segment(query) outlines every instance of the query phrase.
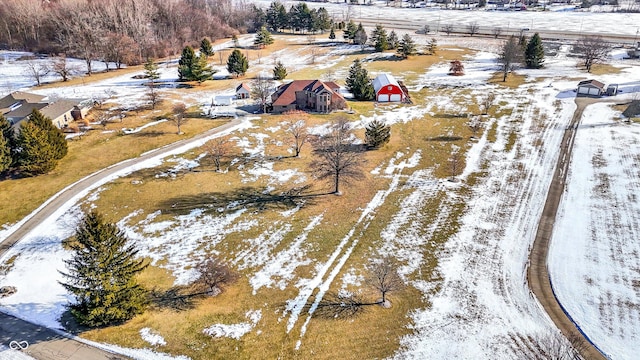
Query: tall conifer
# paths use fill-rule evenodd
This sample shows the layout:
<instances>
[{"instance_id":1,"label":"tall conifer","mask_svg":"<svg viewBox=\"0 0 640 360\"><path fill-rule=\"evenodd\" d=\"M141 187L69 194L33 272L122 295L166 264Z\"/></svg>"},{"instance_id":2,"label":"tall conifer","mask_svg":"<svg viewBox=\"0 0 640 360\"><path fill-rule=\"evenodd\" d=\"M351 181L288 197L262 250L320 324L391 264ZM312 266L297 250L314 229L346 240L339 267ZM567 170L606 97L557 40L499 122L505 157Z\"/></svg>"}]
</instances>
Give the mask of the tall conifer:
<instances>
[{"instance_id":1,"label":"tall conifer","mask_svg":"<svg viewBox=\"0 0 640 360\"><path fill-rule=\"evenodd\" d=\"M544 59L544 51L541 39L538 33L535 33L532 37L527 44L525 51L525 61L527 68L538 69L543 67Z\"/></svg>"},{"instance_id":2,"label":"tall conifer","mask_svg":"<svg viewBox=\"0 0 640 360\"><path fill-rule=\"evenodd\" d=\"M147 304L146 292L137 282L135 277L148 266L144 260L136 258L138 252L133 245L127 245L128 240L123 231L119 230L115 224L108 223L97 213L93 211L85 215L76 232L74 241L69 243L74 253L73 257L65 262L68 273L61 273L67 280L61 283L75 298L75 303L69 306L71 313L81 324L93 327L121 323L144 311Z\"/></svg>"},{"instance_id":3,"label":"tall conifer","mask_svg":"<svg viewBox=\"0 0 640 360\"><path fill-rule=\"evenodd\" d=\"M369 79L367 70L363 68L359 59L355 59L350 69L346 81L347 89L353 94L356 99L361 100L370 100L374 98L375 93L370 79Z\"/></svg>"},{"instance_id":4,"label":"tall conifer","mask_svg":"<svg viewBox=\"0 0 640 360\"><path fill-rule=\"evenodd\" d=\"M59 160L65 157L68 151L68 145L64 134L53 124L52 119L45 116L35 108L31 114L28 121L34 124L45 131L47 134L47 139L52 148L55 159Z\"/></svg>"},{"instance_id":5,"label":"tall conifer","mask_svg":"<svg viewBox=\"0 0 640 360\"><path fill-rule=\"evenodd\" d=\"M178 68L179 80L184 81L188 81L192 79L192 73L193 65L196 60L195 52L192 47L186 46L183 50L178 64Z\"/></svg>"}]
</instances>

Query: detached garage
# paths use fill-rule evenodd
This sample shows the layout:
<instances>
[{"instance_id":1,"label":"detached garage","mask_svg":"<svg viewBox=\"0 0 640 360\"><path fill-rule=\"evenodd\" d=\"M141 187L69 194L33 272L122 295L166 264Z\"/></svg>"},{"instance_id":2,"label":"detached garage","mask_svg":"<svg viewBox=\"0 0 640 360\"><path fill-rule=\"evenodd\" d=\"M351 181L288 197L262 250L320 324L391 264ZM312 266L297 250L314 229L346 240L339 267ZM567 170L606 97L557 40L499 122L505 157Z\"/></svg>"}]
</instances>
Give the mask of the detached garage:
<instances>
[{"instance_id":1,"label":"detached garage","mask_svg":"<svg viewBox=\"0 0 640 360\"><path fill-rule=\"evenodd\" d=\"M373 81L373 85L376 96L376 101L381 102L401 102L405 99L404 91L396 80L393 76L389 74L384 73L377 76Z\"/></svg>"},{"instance_id":2,"label":"detached garage","mask_svg":"<svg viewBox=\"0 0 640 360\"><path fill-rule=\"evenodd\" d=\"M577 92L577 96L593 96L595 97L600 96L605 92L604 84L598 81L594 80L587 80L581 81L578 85Z\"/></svg>"}]
</instances>

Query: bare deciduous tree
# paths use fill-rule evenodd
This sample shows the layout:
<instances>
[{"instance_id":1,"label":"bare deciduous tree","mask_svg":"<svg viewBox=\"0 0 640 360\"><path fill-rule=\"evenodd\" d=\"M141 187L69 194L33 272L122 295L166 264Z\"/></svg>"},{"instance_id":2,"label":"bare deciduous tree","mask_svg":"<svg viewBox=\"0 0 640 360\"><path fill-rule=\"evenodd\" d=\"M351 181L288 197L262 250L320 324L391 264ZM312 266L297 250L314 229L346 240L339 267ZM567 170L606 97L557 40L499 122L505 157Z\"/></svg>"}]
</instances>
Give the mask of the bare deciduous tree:
<instances>
[{"instance_id":1,"label":"bare deciduous tree","mask_svg":"<svg viewBox=\"0 0 640 360\"><path fill-rule=\"evenodd\" d=\"M453 25L449 24L444 24L446 25L442 26L441 30L447 34L448 35L449 35L453 32L454 28Z\"/></svg>"},{"instance_id":2,"label":"bare deciduous tree","mask_svg":"<svg viewBox=\"0 0 640 360\"><path fill-rule=\"evenodd\" d=\"M224 287L234 282L238 279L238 275L224 262L215 258L208 258L199 263L196 267L196 269L200 274L195 284L204 287L204 293L214 296L222 292Z\"/></svg>"},{"instance_id":3,"label":"bare deciduous tree","mask_svg":"<svg viewBox=\"0 0 640 360\"><path fill-rule=\"evenodd\" d=\"M462 158L460 154L458 146L454 146L449 159L448 162L449 171L450 177L450 181L455 181L455 176L459 175L462 165Z\"/></svg>"},{"instance_id":4,"label":"bare deciduous tree","mask_svg":"<svg viewBox=\"0 0 640 360\"><path fill-rule=\"evenodd\" d=\"M494 37L494 38L498 38L501 34L502 33L502 29L499 27L495 27L492 29L492 33Z\"/></svg>"},{"instance_id":5,"label":"bare deciduous tree","mask_svg":"<svg viewBox=\"0 0 640 360\"><path fill-rule=\"evenodd\" d=\"M293 150L295 157L298 157L303 147L307 142L309 137L307 124L306 123L306 119L308 119L308 113L301 111L295 110L293 111L289 111L284 114L286 118L286 129L285 131L291 135L292 139L291 149Z\"/></svg>"},{"instance_id":6,"label":"bare deciduous tree","mask_svg":"<svg viewBox=\"0 0 640 360\"><path fill-rule=\"evenodd\" d=\"M316 61L319 55L320 57L321 53L321 49L315 46L310 48L310 62L311 64L315 64Z\"/></svg>"},{"instance_id":7,"label":"bare deciduous tree","mask_svg":"<svg viewBox=\"0 0 640 360\"><path fill-rule=\"evenodd\" d=\"M403 289L405 285L398 273L398 267L395 261L388 257L384 257L381 259L376 261L372 261L370 265L369 273L365 280L366 283L381 294L382 299L378 302L384 306L388 306L386 295L391 292L395 292Z\"/></svg>"},{"instance_id":8,"label":"bare deciduous tree","mask_svg":"<svg viewBox=\"0 0 640 360\"><path fill-rule=\"evenodd\" d=\"M515 69L516 64L522 61L523 56L523 52L521 48L518 44L518 40L514 36L510 36L506 42L503 45L498 61L502 65L503 77L503 82L505 82L508 74Z\"/></svg>"},{"instance_id":9,"label":"bare deciduous tree","mask_svg":"<svg viewBox=\"0 0 640 360\"><path fill-rule=\"evenodd\" d=\"M486 95L482 97L479 105L481 112L481 114L486 115L494 104L496 100L496 94L492 92L490 92L486 94Z\"/></svg>"},{"instance_id":10,"label":"bare deciduous tree","mask_svg":"<svg viewBox=\"0 0 640 360\"><path fill-rule=\"evenodd\" d=\"M479 130L483 128L483 124L480 117L478 116L474 116L468 121L467 125L472 132L472 137L476 137Z\"/></svg>"},{"instance_id":11,"label":"bare deciduous tree","mask_svg":"<svg viewBox=\"0 0 640 360\"><path fill-rule=\"evenodd\" d=\"M364 175L362 168L365 161L361 149L354 147L351 141L352 133L349 123L345 117L340 117L333 126L329 134L323 135L315 142L314 146L316 157L311 163L310 166L316 177L320 180L331 179L333 183L334 187L333 193L340 194L339 186L341 182L347 182L353 179L361 179Z\"/></svg>"},{"instance_id":12,"label":"bare deciduous tree","mask_svg":"<svg viewBox=\"0 0 640 360\"><path fill-rule=\"evenodd\" d=\"M155 86L155 82L154 81L150 81L145 84L146 86L146 91L145 96L150 105L152 110L155 110L156 105L160 103L162 99L160 94Z\"/></svg>"},{"instance_id":13,"label":"bare deciduous tree","mask_svg":"<svg viewBox=\"0 0 640 360\"><path fill-rule=\"evenodd\" d=\"M39 61L30 60L26 62L26 67L25 72L32 80L36 82L37 86L41 86L42 78L47 75L50 71L49 67L45 64Z\"/></svg>"},{"instance_id":14,"label":"bare deciduous tree","mask_svg":"<svg viewBox=\"0 0 640 360\"><path fill-rule=\"evenodd\" d=\"M213 160L216 167L216 171L219 172L221 169L222 159L229 154L231 147L231 143L228 137L221 137L213 139L205 144L205 148L209 156L211 156Z\"/></svg>"},{"instance_id":15,"label":"bare deciduous tree","mask_svg":"<svg viewBox=\"0 0 640 360\"><path fill-rule=\"evenodd\" d=\"M533 346L525 348L522 355L525 359L565 360L571 360L582 359L580 354L585 348L587 344L584 338L577 336L572 336L566 339L561 333L552 332L529 338Z\"/></svg>"},{"instance_id":16,"label":"bare deciduous tree","mask_svg":"<svg viewBox=\"0 0 640 360\"><path fill-rule=\"evenodd\" d=\"M270 100L270 96L273 90L274 83L272 79L260 73L251 83L251 96L259 101L262 109L263 113L267 112L268 101Z\"/></svg>"},{"instance_id":17,"label":"bare deciduous tree","mask_svg":"<svg viewBox=\"0 0 640 360\"><path fill-rule=\"evenodd\" d=\"M183 103L176 103L172 108L173 115L171 119L171 120L177 127L177 133L178 135L182 134L181 130L181 126L188 122L188 118L184 115L186 115L186 105Z\"/></svg>"},{"instance_id":18,"label":"bare deciduous tree","mask_svg":"<svg viewBox=\"0 0 640 360\"><path fill-rule=\"evenodd\" d=\"M479 27L478 23L474 21L474 22L471 23L467 25L467 30L470 35L471 36L472 36L478 33Z\"/></svg>"},{"instance_id":19,"label":"bare deciduous tree","mask_svg":"<svg viewBox=\"0 0 640 360\"><path fill-rule=\"evenodd\" d=\"M61 56L53 60L51 67L51 71L61 77L63 82L68 81L70 77L79 72L78 66L73 65L68 62L65 56Z\"/></svg>"},{"instance_id":20,"label":"bare deciduous tree","mask_svg":"<svg viewBox=\"0 0 640 360\"><path fill-rule=\"evenodd\" d=\"M582 36L574 46L574 50L581 58L587 71L590 72L592 65L596 63L602 62L607 59L611 47L608 42L606 42L602 36Z\"/></svg>"},{"instance_id":21,"label":"bare deciduous tree","mask_svg":"<svg viewBox=\"0 0 640 360\"><path fill-rule=\"evenodd\" d=\"M452 60L450 64L449 75L457 76L461 76L464 75L464 66L460 60Z\"/></svg>"}]
</instances>

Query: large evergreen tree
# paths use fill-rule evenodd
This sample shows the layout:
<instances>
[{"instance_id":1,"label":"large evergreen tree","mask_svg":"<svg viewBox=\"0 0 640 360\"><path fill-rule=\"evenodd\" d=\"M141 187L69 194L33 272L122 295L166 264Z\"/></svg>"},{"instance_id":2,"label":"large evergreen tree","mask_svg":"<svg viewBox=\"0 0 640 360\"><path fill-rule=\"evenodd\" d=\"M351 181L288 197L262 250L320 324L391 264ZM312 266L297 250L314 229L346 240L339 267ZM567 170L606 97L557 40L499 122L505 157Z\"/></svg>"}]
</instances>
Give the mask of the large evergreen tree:
<instances>
[{"instance_id":1,"label":"large evergreen tree","mask_svg":"<svg viewBox=\"0 0 640 360\"><path fill-rule=\"evenodd\" d=\"M179 80L183 81L187 81L192 80L192 73L193 65L196 60L196 56L194 50L191 46L186 46L183 50L178 64L178 68Z\"/></svg>"},{"instance_id":2,"label":"large evergreen tree","mask_svg":"<svg viewBox=\"0 0 640 360\"><path fill-rule=\"evenodd\" d=\"M214 51L211 43L209 39L205 37L201 40L200 47L200 53L201 55L205 55L207 57L214 55Z\"/></svg>"},{"instance_id":3,"label":"large evergreen tree","mask_svg":"<svg viewBox=\"0 0 640 360\"><path fill-rule=\"evenodd\" d=\"M274 80L282 80L286 78L287 74L287 70L283 63L278 60L273 70Z\"/></svg>"},{"instance_id":4,"label":"large evergreen tree","mask_svg":"<svg viewBox=\"0 0 640 360\"><path fill-rule=\"evenodd\" d=\"M191 80L197 81L201 83L207 80L212 80L216 70L214 70L208 65L207 60L207 55L201 54L196 57L191 70Z\"/></svg>"},{"instance_id":5,"label":"large evergreen tree","mask_svg":"<svg viewBox=\"0 0 640 360\"><path fill-rule=\"evenodd\" d=\"M273 44L274 40L270 32L263 26L256 34L254 41L254 45L255 45L260 48L263 48L269 45Z\"/></svg>"},{"instance_id":6,"label":"large evergreen tree","mask_svg":"<svg viewBox=\"0 0 640 360\"><path fill-rule=\"evenodd\" d=\"M278 1L273 1L270 5L266 12L266 21L268 25L272 30L277 32L284 28L288 27L288 17L286 9L283 4Z\"/></svg>"},{"instance_id":7,"label":"large evergreen tree","mask_svg":"<svg viewBox=\"0 0 640 360\"><path fill-rule=\"evenodd\" d=\"M388 49L395 49L397 48L399 44L399 40L397 35L395 31L392 30L387 37Z\"/></svg>"},{"instance_id":8,"label":"large evergreen tree","mask_svg":"<svg viewBox=\"0 0 640 360\"><path fill-rule=\"evenodd\" d=\"M535 33L532 37L527 44L525 51L525 59L526 67L533 69L538 69L543 67L544 59L544 51L541 39L538 33Z\"/></svg>"},{"instance_id":9,"label":"large evergreen tree","mask_svg":"<svg viewBox=\"0 0 640 360\"><path fill-rule=\"evenodd\" d=\"M378 24L372 33L372 39L374 43L374 46L377 52L383 52L389 48L386 30L385 30L383 26Z\"/></svg>"},{"instance_id":10,"label":"large evergreen tree","mask_svg":"<svg viewBox=\"0 0 640 360\"><path fill-rule=\"evenodd\" d=\"M359 59L356 59L350 68L349 73L346 79L346 84L347 88L357 100L373 100L375 93L372 84L369 78L367 70L363 68Z\"/></svg>"},{"instance_id":11,"label":"large evergreen tree","mask_svg":"<svg viewBox=\"0 0 640 360\"><path fill-rule=\"evenodd\" d=\"M147 265L144 260L136 258L138 252L133 245L127 245L128 240L123 231L119 230L116 225L104 221L101 215L93 211L86 215L76 230L75 239L69 244L75 255L69 260L64 260L68 271L62 274L67 281L61 283L75 298L76 302L69 306L71 313L80 324L93 327L121 323L144 311L147 304L146 291L136 282L136 277Z\"/></svg>"},{"instance_id":12,"label":"large evergreen tree","mask_svg":"<svg viewBox=\"0 0 640 360\"><path fill-rule=\"evenodd\" d=\"M46 173L54 169L57 164L54 147L48 142L48 132L30 121L26 121L21 124L19 133L16 140L18 150L17 155L17 162L21 174L25 176L33 176Z\"/></svg>"},{"instance_id":13,"label":"large evergreen tree","mask_svg":"<svg viewBox=\"0 0 640 360\"><path fill-rule=\"evenodd\" d=\"M397 49L397 53L404 59L405 59L412 55L415 55L417 51L416 50L416 46L413 40L409 34L405 34L402 38L399 44Z\"/></svg>"},{"instance_id":14,"label":"large evergreen tree","mask_svg":"<svg viewBox=\"0 0 640 360\"><path fill-rule=\"evenodd\" d=\"M11 149L8 141L2 132L0 132L0 173L1 173L9 169L12 163Z\"/></svg>"},{"instance_id":15,"label":"large evergreen tree","mask_svg":"<svg viewBox=\"0 0 640 360\"><path fill-rule=\"evenodd\" d=\"M243 76L246 72L249 66L247 58L242 54L240 50L235 49L230 55L227 61L227 68L230 73L237 77L239 76Z\"/></svg>"},{"instance_id":16,"label":"large evergreen tree","mask_svg":"<svg viewBox=\"0 0 640 360\"><path fill-rule=\"evenodd\" d=\"M350 20L347 24L345 29L344 30L344 39L348 41L353 41L355 37L355 35L358 29L358 26L352 21L354 20Z\"/></svg>"},{"instance_id":17,"label":"large evergreen tree","mask_svg":"<svg viewBox=\"0 0 640 360\"><path fill-rule=\"evenodd\" d=\"M53 155L56 160L60 160L66 156L68 151L68 145L64 134L53 124L52 119L46 117L38 110L34 109L29 117L28 122L34 124L43 130L44 130L47 135L47 142L53 151Z\"/></svg>"},{"instance_id":18,"label":"large evergreen tree","mask_svg":"<svg viewBox=\"0 0 640 360\"><path fill-rule=\"evenodd\" d=\"M335 32L334 27L331 27L329 37L329 39L334 40L335 40L336 36Z\"/></svg>"},{"instance_id":19,"label":"large evergreen tree","mask_svg":"<svg viewBox=\"0 0 640 360\"><path fill-rule=\"evenodd\" d=\"M11 165L15 163L15 135L14 131L11 127L11 125L0 113L0 172L8 169ZM2 164L8 161L8 164L2 165Z\"/></svg>"},{"instance_id":20,"label":"large evergreen tree","mask_svg":"<svg viewBox=\"0 0 640 360\"><path fill-rule=\"evenodd\" d=\"M390 127L386 125L381 121L375 119L366 126L365 131L365 140L368 147L373 148L378 148L383 145L390 141Z\"/></svg>"}]
</instances>

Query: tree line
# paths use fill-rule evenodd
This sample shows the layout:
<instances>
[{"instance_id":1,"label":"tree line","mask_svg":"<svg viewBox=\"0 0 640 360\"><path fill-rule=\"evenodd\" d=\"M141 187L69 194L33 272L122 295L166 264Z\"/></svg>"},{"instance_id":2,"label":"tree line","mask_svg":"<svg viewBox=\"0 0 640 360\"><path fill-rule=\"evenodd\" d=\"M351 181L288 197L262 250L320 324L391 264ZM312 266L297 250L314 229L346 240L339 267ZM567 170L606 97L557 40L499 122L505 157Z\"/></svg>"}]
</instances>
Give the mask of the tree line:
<instances>
[{"instance_id":1,"label":"tree line","mask_svg":"<svg viewBox=\"0 0 640 360\"><path fill-rule=\"evenodd\" d=\"M26 50L35 52L64 54L82 59L87 63L88 73L92 73L91 60L129 64L138 64L149 58L163 57L179 53L184 46L206 37L217 39L248 31L256 31L263 23L257 16L259 12L255 6L229 0L177 0L173 1L151 0L105 0L101 1L79 0L60 0L44 1L22 0L5 0L0 3L0 47Z\"/></svg>"},{"instance_id":2,"label":"tree line","mask_svg":"<svg viewBox=\"0 0 640 360\"><path fill-rule=\"evenodd\" d=\"M0 114L0 173L15 170L20 176L33 176L46 173L54 169L58 161L66 156L68 149L64 134L54 126L51 119L46 117L35 108L27 121L23 121L17 130Z\"/></svg>"},{"instance_id":3,"label":"tree line","mask_svg":"<svg viewBox=\"0 0 640 360\"><path fill-rule=\"evenodd\" d=\"M327 10L323 7L316 9L309 9L306 3L300 2L292 5L288 12L282 3L278 1L273 1L265 11L256 7L256 18L265 21L260 25L265 25L273 31L279 32L283 30L287 30L295 32L310 32L312 33L328 31L331 27L333 22Z\"/></svg>"}]
</instances>

